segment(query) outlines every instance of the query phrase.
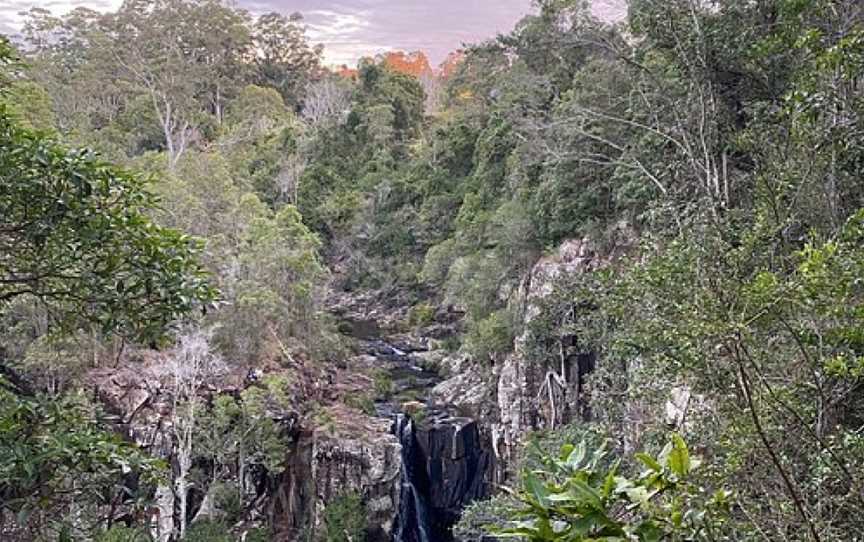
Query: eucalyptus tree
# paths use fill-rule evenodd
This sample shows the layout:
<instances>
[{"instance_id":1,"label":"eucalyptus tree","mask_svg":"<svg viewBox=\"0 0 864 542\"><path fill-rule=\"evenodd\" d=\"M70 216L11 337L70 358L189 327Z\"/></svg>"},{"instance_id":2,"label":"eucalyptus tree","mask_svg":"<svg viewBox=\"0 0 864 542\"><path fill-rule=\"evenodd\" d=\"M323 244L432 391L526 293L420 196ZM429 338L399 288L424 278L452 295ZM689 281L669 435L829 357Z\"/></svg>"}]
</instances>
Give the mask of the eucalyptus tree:
<instances>
[{"instance_id":1,"label":"eucalyptus tree","mask_svg":"<svg viewBox=\"0 0 864 542\"><path fill-rule=\"evenodd\" d=\"M254 61L256 69L256 80L257 84L274 88L280 92L287 104L298 108L302 103L303 93L309 81L317 77L321 69L320 63L323 51L322 46L310 46L307 39L301 15L297 13L287 16L273 12L259 16L252 25L252 35L254 46Z\"/></svg>"},{"instance_id":2,"label":"eucalyptus tree","mask_svg":"<svg viewBox=\"0 0 864 542\"><path fill-rule=\"evenodd\" d=\"M106 17L100 45L108 50L124 79L148 97L162 130L169 167L173 169L184 152L201 137L201 130L207 119L198 98L205 84L213 75L211 65L201 61L199 45L206 42L204 30L196 21L196 16L210 12L216 5L182 0L134 0L123 4L118 12Z\"/></svg>"},{"instance_id":3,"label":"eucalyptus tree","mask_svg":"<svg viewBox=\"0 0 864 542\"><path fill-rule=\"evenodd\" d=\"M180 232L155 225L148 215L156 203L142 179L101 161L86 151L68 149L45 136L16 125L0 102L0 312L5 313L15 301L28 300L45 307L58 334L93 325L143 341L159 342L173 323L214 301L215 294L196 258L200 249L198 242ZM100 512L91 528L98 528L115 521L116 504L131 495L121 480L131 470L143 475L155 475L159 466L100 426L95 418L97 411L79 393L46 399L6 366L5 359L0 365L0 451L5 459L0 475L0 528L25 528L29 525L44 535L75 509L81 519L91 506ZM0 94L5 91L11 48L0 39ZM106 498L115 505L104 507Z\"/></svg>"}]
</instances>

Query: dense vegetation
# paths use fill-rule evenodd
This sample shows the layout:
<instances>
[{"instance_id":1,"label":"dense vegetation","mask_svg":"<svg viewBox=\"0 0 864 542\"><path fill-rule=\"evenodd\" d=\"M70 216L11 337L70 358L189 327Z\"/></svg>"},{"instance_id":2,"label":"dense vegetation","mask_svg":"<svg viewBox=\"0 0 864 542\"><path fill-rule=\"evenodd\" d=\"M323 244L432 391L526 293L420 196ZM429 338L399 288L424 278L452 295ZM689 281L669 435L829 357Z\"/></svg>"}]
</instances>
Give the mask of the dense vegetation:
<instances>
[{"instance_id":1,"label":"dense vegetation","mask_svg":"<svg viewBox=\"0 0 864 542\"><path fill-rule=\"evenodd\" d=\"M89 369L115 363L127 342L166 353L165 374L175 375L177 444L186 454L173 475L181 486L202 463L219 483L255 465L278 472L282 443L264 411L291 402L292 383L275 378L243 397L220 400L204 422L195 415L202 376L239 367L334 361L343 349L323 308L327 290L364 291L423 313L436 303L464 310L466 331L459 346L475 365L490 371L512 352L516 336L534 364L555 366L562 344L572 338L600 357L584 412L623 463L567 464L572 447L558 463L524 464L528 518L570 513L573 530L521 526L535 540L620 540L853 540L863 537L864 377L864 100L864 8L855 0L632 0L627 20L614 25L595 20L579 0L545 0L509 34L472 47L445 86L434 114L427 114L422 84L371 59L361 62L356 80L335 77L320 66L321 51L307 44L299 19L271 14L255 18L213 0L136 0L107 15L79 9L59 19L40 9L30 13L20 54L5 48L0 115L0 314L0 456L17 458L0 467L0 530L7 514L48 536L90 536L113 526L116 501L151 498L161 467L107 432L97 409L79 391ZM523 297L534 264L569 239L589 239L603 264L594 272L560 275L529 320ZM661 456L641 455L642 476L629 456L638 450L660 450L666 441L665 406L672 395L687 397L686 413L672 422L685 437ZM329 510L344 531L357 530L358 500L349 494ZM675 531L682 509L717 520L721 527ZM493 524L518 504L509 501L469 515ZM141 472L140 494L120 496L129 468ZM704 457L700 469L683 468L681 457L694 450ZM603 531L599 511L621 528ZM233 432L254 436L244 450ZM96 148L101 158L63 146ZM663 493L655 509L645 492ZM338 526L321 535L341 541Z\"/></svg>"}]
</instances>

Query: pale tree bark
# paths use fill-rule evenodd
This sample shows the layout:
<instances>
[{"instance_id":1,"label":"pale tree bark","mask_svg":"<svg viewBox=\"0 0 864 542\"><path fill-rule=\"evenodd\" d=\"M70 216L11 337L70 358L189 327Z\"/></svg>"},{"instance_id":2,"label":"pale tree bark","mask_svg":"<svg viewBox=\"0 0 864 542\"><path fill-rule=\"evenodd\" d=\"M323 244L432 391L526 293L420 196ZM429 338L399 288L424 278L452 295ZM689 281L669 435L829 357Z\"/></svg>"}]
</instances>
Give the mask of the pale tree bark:
<instances>
[{"instance_id":1,"label":"pale tree bark","mask_svg":"<svg viewBox=\"0 0 864 542\"><path fill-rule=\"evenodd\" d=\"M280 200L295 205L299 204L299 196L300 180L307 166L307 160L299 154L292 154L286 158L276 178L276 183L279 190Z\"/></svg>"},{"instance_id":2,"label":"pale tree bark","mask_svg":"<svg viewBox=\"0 0 864 542\"><path fill-rule=\"evenodd\" d=\"M553 148L545 138L526 137L545 145L544 153L553 161L571 161L631 169L640 174L665 197L674 195L672 181L664 179L659 168L647 157L637 155L630 145L638 136L613 137L596 127L605 125L613 129L641 132L646 136L657 139L681 156L696 190L711 203L711 212L715 217L730 206L733 188L729 173L728 156L719 146L720 132L717 120L720 116L720 105L716 89L706 74L711 68L706 51L706 39L699 15L707 8L701 0L688 0L689 24L685 30L695 36L695 45L673 32L674 47L685 72L684 87L669 95L669 88L647 68L633 61L626 54L605 43L591 39L580 40L588 44L600 46L616 55L616 60L635 68L644 79L644 86L637 81L627 99L639 101L637 110L652 112L645 119L622 114L618 110L631 110L633 104L621 103L618 108L599 107L592 103L572 103L569 107L569 116L531 128L537 132L563 129L593 145L582 146L569 144L562 148ZM661 119L657 112L665 112L671 118Z\"/></svg>"},{"instance_id":3,"label":"pale tree bark","mask_svg":"<svg viewBox=\"0 0 864 542\"><path fill-rule=\"evenodd\" d=\"M431 72L424 72L420 77L420 82L425 94L425 100L424 107L426 115L435 115L441 110L441 102L443 91L442 84L440 78Z\"/></svg>"},{"instance_id":4,"label":"pale tree bark","mask_svg":"<svg viewBox=\"0 0 864 542\"><path fill-rule=\"evenodd\" d=\"M185 536L187 528L188 504L188 493L191 486L189 476L194 456L194 441L196 424L201 404L200 394L207 380L224 372L225 365L221 358L210 346L210 333L195 328L181 334L175 347L167 354L163 363L153 369L157 377L167 380L171 394L171 426L177 470L174 474L173 487L177 502L180 538Z\"/></svg>"},{"instance_id":5,"label":"pale tree bark","mask_svg":"<svg viewBox=\"0 0 864 542\"><path fill-rule=\"evenodd\" d=\"M168 158L168 169L173 170L192 142L196 132L195 122L203 107L198 98L203 83L212 80L215 76L213 67L198 61L194 44L195 36L189 34L190 14L179 1L156 2L151 11L142 11L133 3L120 9L114 19L114 26L107 45L121 69L123 79L139 88L149 97L161 129Z\"/></svg>"},{"instance_id":6,"label":"pale tree bark","mask_svg":"<svg viewBox=\"0 0 864 542\"><path fill-rule=\"evenodd\" d=\"M183 154L186 150L192 136L193 130L188 121L181 119L169 96L151 89L151 98L163 132L168 156L168 164L169 170L173 171Z\"/></svg>"},{"instance_id":7,"label":"pale tree bark","mask_svg":"<svg viewBox=\"0 0 864 542\"><path fill-rule=\"evenodd\" d=\"M325 78L308 85L301 116L311 127L317 127L331 121L340 121L349 110L351 105L350 91L342 84L332 78Z\"/></svg>"}]
</instances>

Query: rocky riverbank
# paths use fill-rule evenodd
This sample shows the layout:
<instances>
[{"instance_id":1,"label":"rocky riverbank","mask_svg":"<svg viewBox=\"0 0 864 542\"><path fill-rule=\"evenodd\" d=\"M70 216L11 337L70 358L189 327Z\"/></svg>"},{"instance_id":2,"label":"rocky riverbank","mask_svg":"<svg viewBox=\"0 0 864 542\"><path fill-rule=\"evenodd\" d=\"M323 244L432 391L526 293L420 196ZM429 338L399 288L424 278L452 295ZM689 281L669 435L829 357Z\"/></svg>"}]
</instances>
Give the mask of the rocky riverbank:
<instances>
[{"instance_id":1,"label":"rocky riverbank","mask_svg":"<svg viewBox=\"0 0 864 542\"><path fill-rule=\"evenodd\" d=\"M297 360L287 366L240 369L208 382L202 390L208 405L219 395L238 396L262 378L274 375L292 383L289 403L268 414L278 419L288 452L281 473L254 470L242 486L250 488L242 504L244 525L270 524L275 528L277 540L299 540L320 529L328 506L341 495L357 494L365 506L369 542L445 542L452 540L451 529L468 503L491 496L497 485L509 481L525 436L532 431L566 423L582 416L582 395L589 392L584 377L593 369L594 357L573 347L565 353L560 367L549 368L530 363L518 337L513 352L499 366L488 368L445 348L447 338L459 333L461 314L457 307L438 308L424 324L408 328L407 307L388 307L368 297L344 295L331 304L353 353L337 364L307 364ZM140 367L155 362L144 357L126 368L108 369L93 374L92 386L118 429L151 453L172 462L169 391ZM588 241L576 241L563 245L557 253L538 262L522 290L528 321L533 313L532 304L548 293L548 283L561 273L576 273L595 268L599 264ZM169 533L178 519L169 488L164 489L152 520L162 533ZM206 483L195 489L189 520L220 516ZM540 392L551 371L557 377L551 399Z\"/></svg>"}]
</instances>

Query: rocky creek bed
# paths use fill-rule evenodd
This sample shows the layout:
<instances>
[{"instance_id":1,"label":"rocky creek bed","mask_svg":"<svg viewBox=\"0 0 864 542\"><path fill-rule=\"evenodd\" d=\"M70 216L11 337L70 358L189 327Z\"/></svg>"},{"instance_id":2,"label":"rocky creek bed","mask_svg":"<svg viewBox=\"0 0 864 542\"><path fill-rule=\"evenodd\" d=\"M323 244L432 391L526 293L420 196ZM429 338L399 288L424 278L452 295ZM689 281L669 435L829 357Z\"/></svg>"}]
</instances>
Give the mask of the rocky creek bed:
<instances>
[{"instance_id":1,"label":"rocky creek bed","mask_svg":"<svg viewBox=\"0 0 864 542\"><path fill-rule=\"evenodd\" d=\"M484 437L477 422L453 405L439 404L434 401L432 390L443 380L437 372L425 366L427 347L422 343L407 343L380 337L376 326L367 324L353 327L365 331L357 340L361 351L372 358L379 369L385 371L391 385L390 397L375 401L375 416L391 420L391 432L397 437L400 447L399 503L391 538L396 542L446 542L454 540L451 530L465 507L475 500L491 495L494 460L490 439Z\"/></svg>"},{"instance_id":2,"label":"rocky creek bed","mask_svg":"<svg viewBox=\"0 0 864 542\"><path fill-rule=\"evenodd\" d=\"M584 411L582 398L592 392L585 379L596 363L594 356L569 342L554 367L536 363L524 350L524 337L516 337L513 353L493 364L476 362L441 348L448 338L460 333L461 312L451 307L436 308L432 322L406 333L409 304L384 305L359 294L342 293L329 304L343 332L354 339L354 354L340 363L287 359L259 367L237 367L229 373L208 381L200 396L209 405L217 395L237 397L260 378L275 377L286 383L287 402L269 414L282 426L287 456L279 473L258 469L245 472L247 493L241 497L242 521L231 528L239 533L265 524L274 530L274 542L304 541L322 528L328 507L344 494L357 494L363 502L369 542L450 542L450 529L468 503L489 496L497 486L510 481L525 434L570 423ZM119 366L92 371L89 387L109 415L105 420L131 441L171 465L176 460L172 443L170 386L147 375L159 361L158 352L129 353ZM526 323L536 314L535 303L551 292L548 286L558 274L580 272L598 266L589 242L575 241L563 244L558 253L539 260L521 291ZM178 520L172 489L165 485L151 517L157 541L166 542ZM215 485L204 479L193 489L189 520L217 518L224 512L213 506Z\"/></svg>"}]
</instances>

